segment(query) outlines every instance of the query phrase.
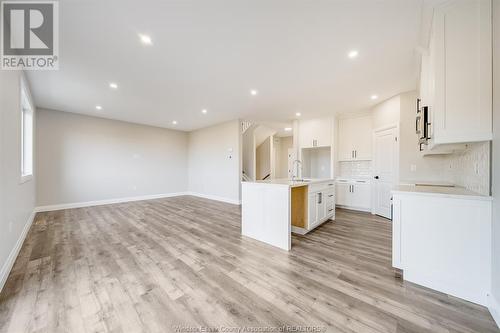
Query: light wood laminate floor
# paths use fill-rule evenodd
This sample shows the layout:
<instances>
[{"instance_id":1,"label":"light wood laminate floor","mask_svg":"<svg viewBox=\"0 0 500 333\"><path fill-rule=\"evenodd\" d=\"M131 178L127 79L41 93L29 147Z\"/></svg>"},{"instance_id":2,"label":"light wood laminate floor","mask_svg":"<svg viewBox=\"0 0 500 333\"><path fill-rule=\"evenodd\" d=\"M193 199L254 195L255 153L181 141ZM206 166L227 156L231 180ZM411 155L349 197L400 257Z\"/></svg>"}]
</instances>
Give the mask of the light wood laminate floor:
<instances>
[{"instance_id":1,"label":"light wood laminate floor","mask_svg":"<svg viewBox=\"0 0 500 333\"><path fill-rule=\"evenodd\" d=\"M175 332L177 327L255 327L293 325L321 327L330 332L499 332L486 308L396 279L391 268L391 230L389 221L368 214L339 210L336 221L328 222L306 236L293 236L292 251L288 253L240 236L240 210L238 206L192 197L177 197L165 199L38 213L0 297L0 332Z\"/></svg>"}]
</instances>

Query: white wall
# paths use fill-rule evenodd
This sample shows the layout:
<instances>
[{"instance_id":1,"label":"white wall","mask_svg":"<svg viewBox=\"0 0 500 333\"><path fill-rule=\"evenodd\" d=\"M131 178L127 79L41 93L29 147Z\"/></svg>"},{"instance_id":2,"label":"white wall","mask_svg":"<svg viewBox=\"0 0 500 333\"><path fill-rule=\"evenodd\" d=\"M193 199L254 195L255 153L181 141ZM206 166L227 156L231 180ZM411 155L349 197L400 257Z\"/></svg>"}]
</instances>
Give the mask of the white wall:
<instances>
[{"instance_id":1,"label":"white wall","mask_svg":"<svg viewBox=\"0 0 500 333\"><path fill-rule=\"evenodd\" d=\"M17 247L22 244L24 228L30 220L35 206L35 186L36 172L33 179L24 183L20 184L21 156L21 117L20 94L20 81L23 74L19 71L0 71L0 190L0 290L3 286L17 253ZM35 112L35 119L38 117Z\"/></svg>"},{"instance_id":2,"label":"white wall","mask_svg":"<svg viewBox=\"0 0 500 333\"><path fill-rule=\"evenodd\" d=\"M292 135L287 137L276 137L275 144L277 152L276 153L277 158L276 173L276 178L288 178L288 150L293 148L293 139Z\"/></svg>"},{"instance_id":3,"label":"white wall","mask_svg":"<svg viewBox=\"0 0 500 333\"><path fill-rule=\"evenodd\" d=\"M241 176L240 153L240 122L237 120L194 131L189 133L188 157L189 173L189 191L193 192L199 195L224 200L229 202L240 203L240 180Z\"/></svg>"},{"instance_id":4,"label":"white wall","mask_svg":"<svg viewBox=\"0 0 500 333\"><path fill-rule=\"evenodd\" d=\"M38 175L37 198L38 206L54 205L104 200L150 195L184 192L187 190L187 156L188 140L187 133L178 131L62 112L46 110L38 110L37 131L36 136L38 156L37 171Z\"/></svg>"},{"instance_id":5,"label":"white wall","mask_svg":"<svg viewBox=\"0 0 500 333\"><path fill-rule=\"evenodd\" d=\"M250 179L255 180L255 140L254 133L256 126L252 125L242 136L242 168L245 173Z\"/></svg>"},{"instance_id":6,"label":"white wall","mask_svg":"<svg viewBox=\"0 0 500 333\"><path fill-rule=\"evenodd\" d=\"M400 94L378 104L372 109L373 125L373 129L377 129L385 127L390 125L399 123L400 119Z\"/></svg>"},{"instance_id":7,"label":"white wall","mask_svg":"<svg viewBox=\"0 0 500 333\"><path fill-rule=\"evenodd\" d=\"M257 147L256 152L256 170L257 180L261 180L271 172L271 137L268 137L264 142Z\"/></svg>"},{"instance_id":8,"label":"white wall","mask_svg":"<svg viewBox=\"0 0 500 333\"><path fill-rule=\"evenodd\" d=\"M319 179L330 178L331 166L331 147L320 147L318 148L306 149L302 149L302 177L307 178L315 178Z\"/></svg>"},{"instance_id":9,"label":"white wall","mask_svg":"<svg viewBox=\"0 0 500 333\"><path fill-rule=\"evenodd\" d=\"M496 302L493 310L495 311L497 323L500 327L500 0L495 0L493 3L493 39L494 43L493 68L494 72L493 77L494 108L493 123L493 127L494 137L492 145L492 193L494 198L493 205L493 219L492 242L492 294Z\"/></svg>"}]
</instances>

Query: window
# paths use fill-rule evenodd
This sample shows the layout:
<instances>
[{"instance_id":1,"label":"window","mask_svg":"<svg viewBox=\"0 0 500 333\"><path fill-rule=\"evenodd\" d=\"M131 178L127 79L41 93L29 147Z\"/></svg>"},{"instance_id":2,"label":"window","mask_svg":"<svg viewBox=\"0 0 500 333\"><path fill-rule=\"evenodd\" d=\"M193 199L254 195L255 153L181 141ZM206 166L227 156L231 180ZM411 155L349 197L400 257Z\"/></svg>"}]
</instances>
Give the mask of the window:
<instances>
[{"instance_id":1,"label":"window","mask_svg":"<svg viewBox=\"0 0 500 333\"><path fill-rule=\"evenodd\" d=\"M33 109L29 100L29 96L24 85L22 85L21 92L21 116L22 120L21 125L21 179L22 183L31 179L33 174Z\"/></svg>"}]
</instances>

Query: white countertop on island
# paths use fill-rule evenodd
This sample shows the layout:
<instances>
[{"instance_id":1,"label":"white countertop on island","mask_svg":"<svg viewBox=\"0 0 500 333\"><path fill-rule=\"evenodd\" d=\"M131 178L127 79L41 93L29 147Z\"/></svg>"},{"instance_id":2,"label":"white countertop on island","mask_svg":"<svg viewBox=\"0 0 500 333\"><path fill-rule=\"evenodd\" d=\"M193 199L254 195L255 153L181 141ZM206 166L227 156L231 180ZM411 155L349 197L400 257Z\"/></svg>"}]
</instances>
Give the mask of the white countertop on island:
<instances>
[{"instance_id":1,"label":"white countertop on island","mask_svg":"<svg viewBox=\"0 0 500 333\"><path fill-rule=\"evenodd\" d=\"M335 181L332 179L327 178L323 179L315 179L297 180L283 179L261 180L256 181L252 182L241 182L244 184L261 184L278 185L282 185L290 187L297 187L304 186L312 184L326 182L331 181Z\"/></svg>"},{"instance_id":2,"label":"white countertop on island","mask_svg":"<svg viewBox=\"0 0 500 333\"><path fill-rule=\"evenodd\" d=\"M393 194L414 194L418 195L439 196L460 199L478 200L482 200L491 201L493 197L489 196L480 194L459 186L436 186L420 185L406 184L402 184L395 187L392 191Z\"/></svg>"}]
</instances>

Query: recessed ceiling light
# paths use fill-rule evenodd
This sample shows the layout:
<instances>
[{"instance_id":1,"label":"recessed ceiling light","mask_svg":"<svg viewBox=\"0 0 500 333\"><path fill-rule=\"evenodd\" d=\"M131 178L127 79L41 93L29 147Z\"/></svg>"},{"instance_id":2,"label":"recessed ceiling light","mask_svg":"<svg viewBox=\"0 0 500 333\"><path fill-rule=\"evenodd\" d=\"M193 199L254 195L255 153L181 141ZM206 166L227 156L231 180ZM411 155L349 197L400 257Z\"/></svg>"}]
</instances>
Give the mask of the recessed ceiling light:
<instances>
[{"instance_id":1,"label":"recessed ceiling light","mask_svg":"<svg viewBox=\"0 0 500 333\"><path fill-rule=\"evenodd\" d=\"M173 120L172 123L173 125L177 125L178 122L175 120Z\"/></svg>"},{"instance_id":2,"label":"recessed ceiling light","mask_svg":"<svg viewBox=\"0 0 500 333\"><path fill-rule=\"evenodd\" d=\"M113 89L117 89L118 87L117 83L111 82L110 84L109 82L109 87Z\"/></svg>"},{"instance_id":3,"label":"recessed ceiling light","mask_svg":"<svg viewBox=\"0 0 500 333\"><path fill-rule=\"evenodd\" d=\"M378 95L373 95L372 94L371 99L374 100L378 99Z\"/></svg>"},{"instance_id":4,"label":"recessed ceiling light","mask_svg":"<svg viewBox=\"0 0 500 333\"><path fill-rule=\"evenodd\" d=\"M207 114L208 111L205 109L204 108L201 112L204 114Z\"/></svg>"},{"instance_id":5,"label":"recessed ceiling light","mask_svg":"<svg viewBox=\"0 0 500 333\"><path fill-rule=\"evenodd\" d=\"M142 34L139 34L140 41L144 44L147 45L152 45L152 40L150 36Z\"/></svg>"},{"instance_id":6,"label":"recessed ceiling light","mask_svg":"<svg viewBox=\"0 0 500 333\"><path fill-rule=\"evenodd\" d=\"M358 52L357 50L351 50L350 52L349 50L348 57L352 59L353 59L357 57L359 53Z\"/></svg>"},{"instance_id":7,"label":"recessed ceiling light","mask_svg":"<svg viewBox=\"0 0 500 333\"><path fill-rule=\"evenodd\" d=\"M292 131L292 128L290 127L285 127L284 130L287 131Z\"/></svg>"},{"instance_id":8,"label":"recessed ceiling light","mask_svg":"<svg viewBox=\"0 0 500 333\"><path fill-rule=\"evenodd\" d=\"M252 96L256 96L258 93L258 91L256 90L250 90L250 93Z\"/></svg>"},{"instance_id":9,"label":"recessed ceiling light","mask_svg":"<svg viewBox=\"0 0 500 333\"><path fill-rule=\"evenodd\" d=\"M300 117L301 115L300 111L299 113L298 111L296 114L297 117Z\"/></svg>"},{"instance_id":10,"label":"recessed ceiling light","mask_svg":"<svg viewBox=\"0 0 500 333\"><path fill-rule=\"evenodd\" d=\"M95 107L97 110L102 110L102 106L98 105Z\"/></svg>"}]
</instances>

